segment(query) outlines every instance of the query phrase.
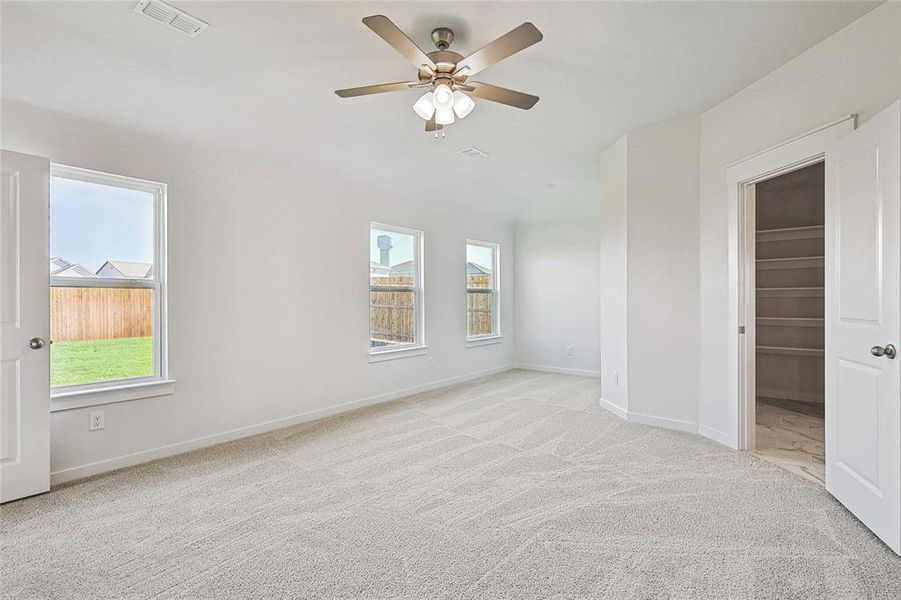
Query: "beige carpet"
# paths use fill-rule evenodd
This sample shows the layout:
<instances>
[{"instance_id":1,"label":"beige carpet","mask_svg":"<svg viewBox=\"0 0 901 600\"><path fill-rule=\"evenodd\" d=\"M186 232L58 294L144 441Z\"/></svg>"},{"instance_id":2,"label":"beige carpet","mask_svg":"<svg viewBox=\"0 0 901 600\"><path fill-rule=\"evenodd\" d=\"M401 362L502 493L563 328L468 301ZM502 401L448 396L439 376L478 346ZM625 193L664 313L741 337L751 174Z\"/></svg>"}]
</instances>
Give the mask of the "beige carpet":
<instances>
[{"instance_id":1,"label":"beige carpet","mask_svg":"<svg viewBox=\"0 0 901 600\"><path fill-rule=\"evenodd\" d=\"M522 371L515 371L315 423L97 477L2 507L1 587L5 598L570 598L901 598L901 562L820 487L747 454L733 452L696 436L626 423L597 407L599 388L595 380Z\"/></svg>"}]
</instances>

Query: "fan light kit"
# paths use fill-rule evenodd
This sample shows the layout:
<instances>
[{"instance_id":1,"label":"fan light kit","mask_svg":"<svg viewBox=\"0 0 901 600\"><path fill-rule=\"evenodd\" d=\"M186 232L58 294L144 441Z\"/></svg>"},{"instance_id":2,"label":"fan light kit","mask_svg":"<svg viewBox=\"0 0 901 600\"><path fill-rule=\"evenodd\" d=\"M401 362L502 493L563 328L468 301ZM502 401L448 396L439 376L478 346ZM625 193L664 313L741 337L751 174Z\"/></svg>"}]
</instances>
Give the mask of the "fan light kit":
<instances>
[{"instance_id":1,"label":"fan light kit","mask_svg":"<svg viewBox=\"0 0 901 600\"><path fill-rule=\"evenodd\" d=\"M426 54L388 18L382 15L373 15L365 18L361 21L418 68L418 81L412 81L382 84L339 90L334 93L343 98L412 89L428 89L413 105L413 111L426 122L424 130L443 136L444 127L468 116L476 106L471 96L527 110L536 104L539 97L480 82L468 80L472 75L542 40L542 33L531 23L524 23L465 58L461 55L448 49L454 38L454 32L445 26L432 30L432 38L437 50Z\"/></svg>"}]
</instances>

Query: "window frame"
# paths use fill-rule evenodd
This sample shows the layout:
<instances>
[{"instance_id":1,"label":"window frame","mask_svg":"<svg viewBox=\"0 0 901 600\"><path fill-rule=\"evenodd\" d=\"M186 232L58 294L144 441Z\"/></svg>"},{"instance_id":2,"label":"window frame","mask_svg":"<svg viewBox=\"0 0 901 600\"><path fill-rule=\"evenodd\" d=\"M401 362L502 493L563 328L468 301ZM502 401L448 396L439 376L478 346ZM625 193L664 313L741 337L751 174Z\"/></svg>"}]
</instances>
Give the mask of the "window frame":
<instances>
[{"instance_id":1,"label":"window frame","mask_svg":"<svg viewBox=\"0 0 901 600\"><path fill-rule=\"evenodd\" d=\"M464 312L466 328L466 337L467 347L475 347L494 343L498 343L502 340L501 323L501 270L500 263L501 243L480 240L467 239L465 244L464 275L465 298L464 307ZM492 293L492 333L472 336L469 333L468 322L468 296L470 292L483 293ZM490 248L492 252L492 288L470 288L466 266L469 262L468 257L468 248L471 245Z\"/></svg>"},{"instance_id":2,"label":"window frame","mask_svg":"<svg viewBox=\"0 0 901 600\"><path fill-rule=\"evenodd\" d=\"M369 362L377 362L410 356L417 356L427 353L428 346L425 341L425 298L424 267L424 232L421 230L398 226L375 221L371 221L369 225L368 236L371 245L371 236L374 229L387 232L413 236L413 258L415 262L414 283L413 287L401 286L373 286L371 282L371 276L367 271L367 277L369 281L369 288L367 293L369 308L367 319L369 325L368 346ZM414 293L414 341L406 344L398 344L377 348L371 347L372 337L371 315L372 307L371 294L373 290L378 291L408 291ZM372 262L369 258L367 265Z\"/></svg>"},{"instance_id":3,"label":"window frame","mask_svg":"<svg viewBox=\"0 0 901 600\"><path fill-rule=\"evenodd\" d=\"M170 394L174 391L174 381L169 378L167 314L168 310L167 261L167 184L60 164L51 164L50 176L78 181L151 193L153 197L153 260L152 277L144 279L111 279L49 276L49 287L113 288L152 289L153 362L154 374L150 376L51 387L51 411L64 410L141 398L153 397Z\"/></svg>"}]
</instances>

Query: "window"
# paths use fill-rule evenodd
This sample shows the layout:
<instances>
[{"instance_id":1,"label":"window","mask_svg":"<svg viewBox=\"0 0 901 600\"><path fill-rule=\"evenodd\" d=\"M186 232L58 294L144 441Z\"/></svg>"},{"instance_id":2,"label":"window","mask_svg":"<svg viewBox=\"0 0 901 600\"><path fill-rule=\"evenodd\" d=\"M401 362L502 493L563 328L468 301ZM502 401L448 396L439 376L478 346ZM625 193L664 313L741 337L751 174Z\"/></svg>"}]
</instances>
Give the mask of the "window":
<instances>
[{"instance_id":1,"label":"window","mask_svg":"<svg viewBox=\"0 0 901 600\"><path fill-rule=\"evenodd\" d=\"M467 339L471 341L476 340L485 340L499 337L499 244L469 240L466 247L467 321Z\"/></svg>"},{"instance_id":2,"label":"window","mask_svg":"<svg viewBox=\"0 0 901 600\"><path fill-rule=\"evenodd\" d=\"M51 170L50 201L51 366L51 386L54 398L163 381L167 376L165 345L165 185L54 164Z\"/></svg>"},{"instance_id":3,"label":"window","mask_svg":"<svg viewBox=\"0 0 901 600\"><path fill-rule=\"evenodd\" d=\"M374 355L396 351L424 349L424 336L422 300L422 232L393 226L372 223L370 229L370 353Z\"/></svg>"}]
</instances>

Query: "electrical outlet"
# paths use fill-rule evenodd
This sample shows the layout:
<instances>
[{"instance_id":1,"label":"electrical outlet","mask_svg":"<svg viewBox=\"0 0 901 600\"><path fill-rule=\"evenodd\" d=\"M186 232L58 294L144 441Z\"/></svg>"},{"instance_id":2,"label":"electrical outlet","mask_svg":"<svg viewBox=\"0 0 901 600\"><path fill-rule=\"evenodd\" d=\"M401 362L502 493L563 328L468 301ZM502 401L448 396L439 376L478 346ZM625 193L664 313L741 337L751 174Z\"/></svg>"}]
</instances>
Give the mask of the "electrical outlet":
<instances>
[{"instance_id":1,"label":"electrical outlet","mask_svg":"<svg viewBox=\"0 0 901 600\"><path fill-rule=\"evenodd\" d=\"M89 430L92 431L101 430L105 428L105 415L104 411L90 411Z\"/></svg>"},{"instance_id":2,"label":"electrical outlet","mask_svg":"<svg viewBox=\"0 0 901 600\"><path fill-rule=\"evenodd\" d=\"M574 352L574 350L572 346L567 346L565 352L567 356L573 356Z\"/></svg>"},{"instance_id":3,"label":"electrical outlet","mask_svg":"<svg viewBox=\"0 0 901 600\"><path fill-rule=\"evenodd\" d=\"M619 384L619 376L618 371L613 371L612 376L614 386Z\"/></svg>"}]
</instances>

